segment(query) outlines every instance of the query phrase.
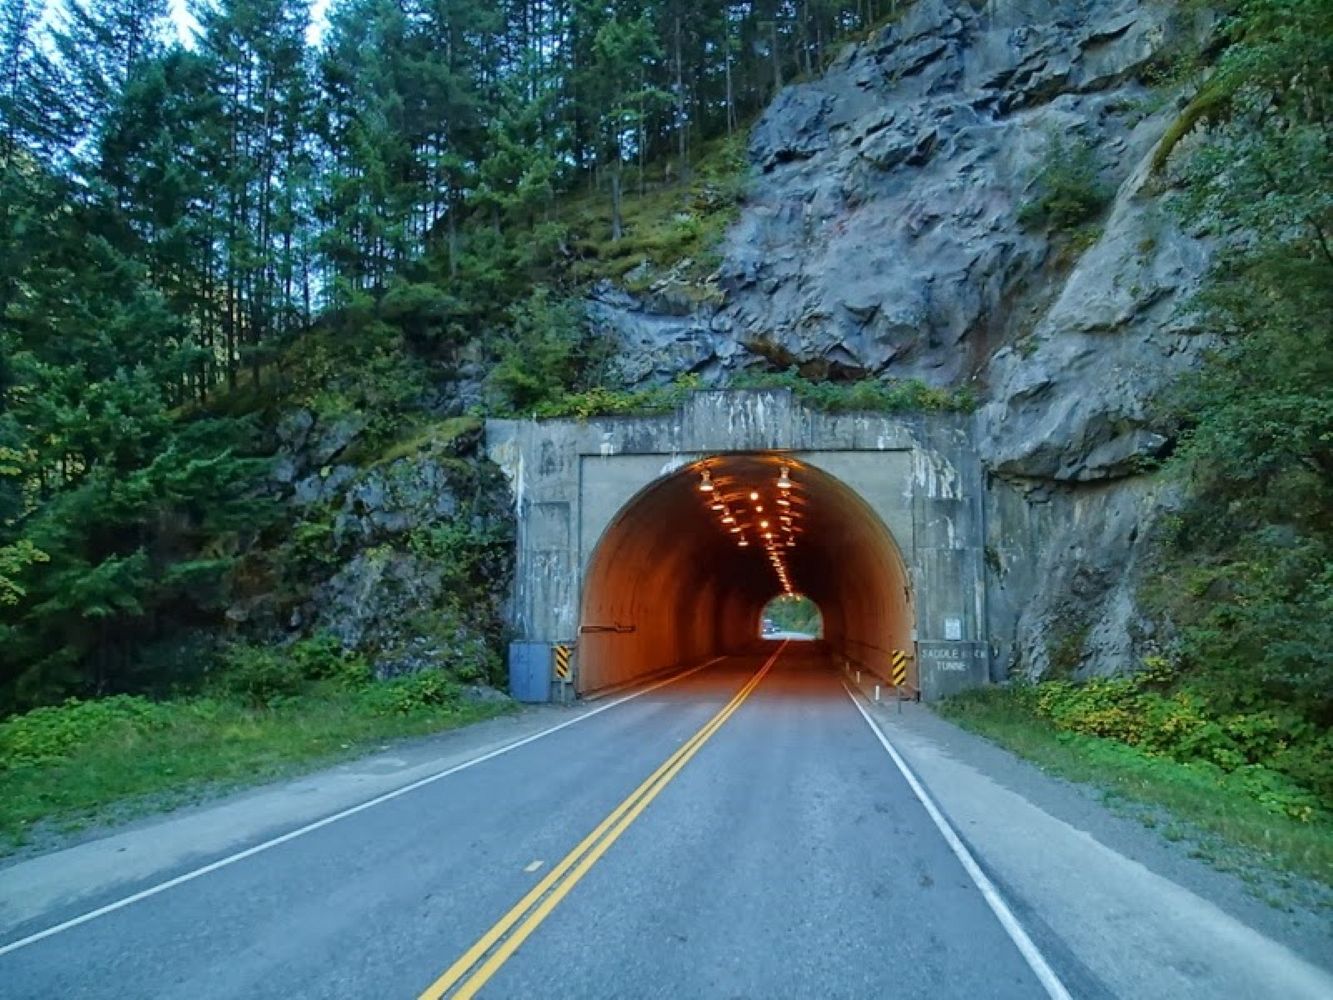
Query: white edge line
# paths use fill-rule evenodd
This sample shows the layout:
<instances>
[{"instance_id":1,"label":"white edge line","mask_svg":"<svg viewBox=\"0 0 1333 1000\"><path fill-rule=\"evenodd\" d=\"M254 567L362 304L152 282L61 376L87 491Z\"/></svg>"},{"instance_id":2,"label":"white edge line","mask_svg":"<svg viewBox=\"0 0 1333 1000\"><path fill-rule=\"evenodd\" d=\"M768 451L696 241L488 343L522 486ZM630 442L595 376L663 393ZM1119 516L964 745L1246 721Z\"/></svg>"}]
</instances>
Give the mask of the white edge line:
<instances>
[{"instance_id":1,"label":"white edge line","mask_svg":"<svg viewBox=\"0 0 1333 1000\"><path fill-rule=\"evenodd\" d=\"M0 947L0 957L8 954L146 899L193 880L251 857L421 788L452 775L507 753L689 676L725 658L719 656L590 710L579 716L510 743L496 749L373 798L193 870Z\"/></svg>"},{"instance_id":2,"label":"white edge line","mask_svg":"<svg viewBox=\"0 0 1333 1000\"><path fill-rule=\"evenodd\" d=\"M895 748L844 681L843 686L854 705L892 759L948 844L982 894L989 906L1052 1000L1072 1000L1071 995L1022 926L993 883L982 870L974 857Z\"/></svg>"}]
</instances>

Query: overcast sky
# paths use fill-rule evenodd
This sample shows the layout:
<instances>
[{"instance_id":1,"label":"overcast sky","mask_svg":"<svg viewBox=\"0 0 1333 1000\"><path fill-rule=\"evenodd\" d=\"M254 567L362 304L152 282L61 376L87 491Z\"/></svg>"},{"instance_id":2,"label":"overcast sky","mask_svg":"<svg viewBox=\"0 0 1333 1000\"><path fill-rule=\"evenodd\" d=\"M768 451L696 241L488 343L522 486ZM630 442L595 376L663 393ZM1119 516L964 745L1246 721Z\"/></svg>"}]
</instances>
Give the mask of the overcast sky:
<instances>
[{"instance_id":1,"label":"overcast sky","mask_svg":"<svg viewBox=\"0 0 1333 1000\"><path fill-rule=\"evenodd\" d=\"M188 0L169 0L172 19L176 25L178 37L185 44L191 44L193 31L197 28L197 23L187 10ZM326 21L326 12L330 0L313 0L311 10L312 14L310 27L307 33L307 40L312 46L319 43Z\"/></svg>"}]
</instances>

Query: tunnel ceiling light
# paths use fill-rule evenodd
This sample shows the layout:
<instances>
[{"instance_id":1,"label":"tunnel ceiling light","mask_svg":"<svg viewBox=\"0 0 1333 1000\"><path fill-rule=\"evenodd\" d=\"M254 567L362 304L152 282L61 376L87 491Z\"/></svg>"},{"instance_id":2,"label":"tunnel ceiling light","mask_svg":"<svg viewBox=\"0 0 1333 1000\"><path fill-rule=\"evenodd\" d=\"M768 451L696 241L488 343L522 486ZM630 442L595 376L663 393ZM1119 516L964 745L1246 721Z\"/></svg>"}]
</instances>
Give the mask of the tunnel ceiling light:
<instances>
[{"instance_id":1,"label":"tunnel ceiling light","mask_svg":"<svg viewBox=\"0 0 1333 1000\"><path fill-rule=\"evenodd\" d=\"M765 520L760 520L760 528L767 529L769 526L769 521Z\"/></svg>"},{"instance_id":2,"label":"tunnel ceiling light","mask_svg":"<svg viewBox=\"0 0 1333 1000\"><path fill-rule=\"evenodd\" d=\"M787 490L793 486L788 474L788 466L782 465L780 471L780 475L777 481L777 485L779 489Z\"/></svg>"},{"instance_id":3,"label":"tunnel ceiling light","mask_svg":"<svg viewBox=\"0 0 1333 1000\"><path fill-rule=\"evenodd\" d=\"M741 526L737 525L738 526L734 526L730 529L731 533L739 533L743 530Z\"/></svg>"},{"instance_id":4,"label":"tunnel ceiling light","mask_svg":"<svg viewBox=\"0 0 1333 1000\"><path fill-rule=\"evenodd\" d=\"M751 491L749 494L749 499L752 501L756 501L760 499L760 494L756 491Z\"/></svg>"},{"instance_id":5,"label":"tunnel ceiling light","mask_svg":"<svg viewBox=\"0 0 1333 1000\"><path fill-rule=\"evenodd\" d=\"M750 543L745 538L741 538L738 543L738 547L748 547Z\"/></svg>"},{"instance_id":6,"label":"tunnel ceiling light","mask_svg":"<svg viewBox=\"0 0 1333 1000\"><path fill-rule=\"evenodd\" d=\"M709 471L706 469L702 471L700 482L698 488L702 492L713 492L714 486Z\"/></svg>"},{"instance_id":7,"label":"tunnel ceiling light","mask_svg":"<svg viewBox=\"0 0 1333 1000\"><path fill-rule=\"evenodd\" d=\"M764 509L762 505L755 504L754 509L756 513L762 513Z\"/></svg>"},{"instance_id":8,"label":"tunnel ceiling light","mask_svg":"<svg viewBox=\"0 0 1333 1000\"><path fill-rule=\"evenodd\" d=\"M734 524L736 520L734 516L728 513L721 519L723 524L727 524L729 525Z\"/></svg>"},{"instance_id":9,"label":"tunnel ceiling light","mask_svg":"<svg viewBox=\"0 0 1333 1000\"><path fill-rule=\"evenodd\" d=\"M711 509L717 511L725 511L725 504L720 499L710 505Z\"/></svg>"},{"instance_id":10,"label":"tunnel ceiling light","mask_svg":"<svg viewBox=\"0 0 1333 1000\"><path fill-rule=\"evenodd\" d=\"M776 499L776 503L782 506L787 507L791 507L791 501L784 497L780 497Z\"/></svg>"}]
</instances>

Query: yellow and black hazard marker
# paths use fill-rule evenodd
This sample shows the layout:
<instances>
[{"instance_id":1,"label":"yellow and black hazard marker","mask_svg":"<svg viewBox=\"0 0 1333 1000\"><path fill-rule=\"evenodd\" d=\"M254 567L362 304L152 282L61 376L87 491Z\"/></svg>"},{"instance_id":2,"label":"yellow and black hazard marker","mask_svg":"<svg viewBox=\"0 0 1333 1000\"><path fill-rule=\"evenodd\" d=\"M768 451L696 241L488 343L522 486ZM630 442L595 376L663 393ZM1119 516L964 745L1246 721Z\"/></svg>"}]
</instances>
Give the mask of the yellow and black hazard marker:
<instances>
[{"instance_id":1,"label":"yellow and black hazard marker","mask_svg":"<svg viewBox=\"0 0 1333 1000\"><path fill-rule=\"evenodd\" d=\"M555 645L553 649L555 677L562 682L568 682L571 677L571 661L572 651L568 645Z\"/></svg>"},{"instance_id":2,"label":"yellow and black hazard marker","mask_svg":"<svg viewBox=\"0 0 1333 1000\"><path fill-rule=\"evenodd\" d=\"M907 653L902 650L894 650L891 657L891 679L893 684L898 687L902 687L906 683L907 673Z\"/></svg>"}]
</instances>

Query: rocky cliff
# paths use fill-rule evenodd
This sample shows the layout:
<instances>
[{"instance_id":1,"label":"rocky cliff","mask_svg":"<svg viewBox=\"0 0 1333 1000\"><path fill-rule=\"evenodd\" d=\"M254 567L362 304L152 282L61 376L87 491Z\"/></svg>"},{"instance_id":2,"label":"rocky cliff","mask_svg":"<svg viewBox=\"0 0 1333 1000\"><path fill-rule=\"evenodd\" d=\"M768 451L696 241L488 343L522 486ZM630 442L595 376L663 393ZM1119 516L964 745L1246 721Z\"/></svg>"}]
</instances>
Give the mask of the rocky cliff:
<instances>
[{"instance_id":1,"label":"rocky cliff","mask_svg":"<svg viewBox=\"0 0 1333 1000\"><path fill-rule=\"evenodd\" d=\"M989 554L992 625L1009 668L1038 673L1082 659L1090 670L1123 669L1152 641L1152 626L1135 610L1144 536L1161 491L1144 471L1171 443L1152 415L1161 390L1196 361L1206 341L1183 307L1207 264L1209 248L1177 225L1166 184L1151 172L1151 153L1180 111L1180 96L1156 81L1164 51L1197 25L1182 23L1174 5L1114 0L1054 0L1050 2L920 0L863 43L849 46L821 78L784 89L753 130L750 148L753 176L740 218L725 238L716 296L636 298L605 285L595 291L590 308L594 322L620 342L626 379L642 385L690 370L717 382L752 364L797 365L809 375L911 377L942 385L971 384L985 402L976 416L976 440L991 477ZM1024 211L1053 152L1075 143L1090 152L1110 199L1099 215L1076 234L1033 225Z\"/></svg>"},{"instance_id":2,"label":"rocky cliff","mask_svg":"<svg viewBox=\"0 0 1333 1000\"><path fill-rule=\"evenodd\" d=\"M374 441L360 413L325 416L300 408L287 414L277 427L277 452L270 492L287 507L290 523L276 546L258 548L241 577L253 577L252 595L229 608L229 621L250 633L279 640L314 632L328 633L367 657L380 677L441 665L468 683L502 685L503 608L512 571L513 514L508 485L500 471L480 454L481 422L474 418L437 419L390 446Z\"/></svg>"}]
</instances>

